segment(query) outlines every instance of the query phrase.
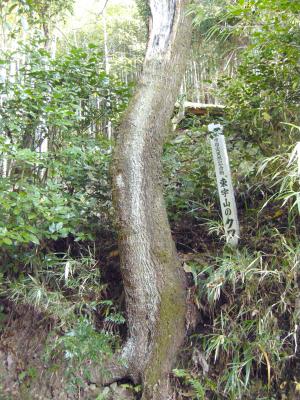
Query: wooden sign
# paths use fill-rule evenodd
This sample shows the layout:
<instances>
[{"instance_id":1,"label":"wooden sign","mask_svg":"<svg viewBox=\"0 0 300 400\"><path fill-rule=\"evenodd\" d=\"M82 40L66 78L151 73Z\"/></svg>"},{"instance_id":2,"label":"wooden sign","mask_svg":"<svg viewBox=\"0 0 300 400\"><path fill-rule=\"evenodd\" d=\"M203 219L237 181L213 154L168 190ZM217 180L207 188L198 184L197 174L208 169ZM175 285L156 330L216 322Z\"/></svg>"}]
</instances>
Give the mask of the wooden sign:
<instances>
[{"instance_id":1,"label":"wooden sign","mask_svg":"<svg viewBox=\"0 0 300 400\"><path fill-rule=\"evenodd\" d=\"M237 247L240 234L239 223L231 176L230 168L226 145L225 138L223 134L223 126L219 124L209 124L208 129L211 135L210 143L211 142L213 158L215 167L218 188L223 220L227 243Z\"/></svg>"}]
</instances>

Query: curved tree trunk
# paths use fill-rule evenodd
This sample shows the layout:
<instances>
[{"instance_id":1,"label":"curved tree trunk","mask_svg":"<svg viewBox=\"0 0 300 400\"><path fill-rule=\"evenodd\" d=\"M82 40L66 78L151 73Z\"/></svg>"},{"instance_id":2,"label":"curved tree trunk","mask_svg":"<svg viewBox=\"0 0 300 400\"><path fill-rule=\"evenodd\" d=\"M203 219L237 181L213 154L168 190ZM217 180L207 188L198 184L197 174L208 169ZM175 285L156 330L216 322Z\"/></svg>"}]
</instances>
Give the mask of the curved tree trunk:
<instances>
[{"instance_id":1,"label":"curved tree trunk","mask_svg":"<svg viewBox=\"0 0 300 400\"><path fill-rule=\"evenodd\" d=\"M169 399L169 382L168 377L178 350L184 338L186 305L185 278L178 261L167 217L162 191L161 159L164 140L170 126L170 120L184 71L190 45L191 26L187 20L185 7L189 0L149 0L152 16L150 36L146 53L142 75L134 97L119 129L119 134L113 160L113 180L114 202L118 221L121 268L124 283L128 323L128 339L122 353L123 366L118 377L129 376L135 382L143 382L143 399Z\"/></svg>"}]
</instances>

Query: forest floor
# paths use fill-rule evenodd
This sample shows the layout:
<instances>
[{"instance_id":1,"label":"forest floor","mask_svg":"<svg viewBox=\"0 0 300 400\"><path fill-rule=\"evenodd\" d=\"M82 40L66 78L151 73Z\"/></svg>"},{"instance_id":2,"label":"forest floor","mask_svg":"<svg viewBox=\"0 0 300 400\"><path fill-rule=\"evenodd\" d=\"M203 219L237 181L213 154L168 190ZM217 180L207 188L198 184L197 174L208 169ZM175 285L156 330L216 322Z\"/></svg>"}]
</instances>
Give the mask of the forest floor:
<instances>
[{"instance_id":1,"label":"forest floor","mask_svg":"<svg viewBox=\"0 0 300 400\"><path fill-rule=\"evenodd\" d=\"M77 391L70 387L66 373L66 362L61 354L55 360L47 358L47 351L59 336L55 321L31 307L26 305L16 305L10 301L3 299L1 303L4 308L5 320L2 324L3 328L0 332L0 400L49 400L97 399L102 392L106 400L124 400L137 398L130 387L113 385L103 390L87 382ZM195 258L199 261L208 251L212 254L213 248L209 249L208 246L214 246L214 242L204 237L204 233L192 227L191 221L185 221L181 224L174 224L173 229L174 238L176 242L183 268L185 268L187 261ZM114 299L120 303L120 307L124 309L118 254L116 243L106 238L102 239L101 265L105 267L103 271L103 278L108 285L107 297ZM188 300L187 331L192 332L198 323L199 315L193 301L193 283L191 274L187 274L188 287ZM78 377L82 376L82 371L77 370ZM122 336L124 337L126 333L123 328Z\"/></svg>"},{"instance_id":2,"label":"forest floor","mask_svg":"<svg viewBox=\"0 0 300 400\"><path fill-rule=\"evenodd\" d=\"M55 321L25 305L16 306L11 301L3 300L5 320L2 324L0 340L0 375L1 379L0 394L0 400L64 400L87 399L128 400L137 399L139 395L132 386L127 383L120 385L115 384L107 388L100 388L84 379L77 389L74 385L70 389L69 378L66 372L67 363L62 354L58 354L54 359L47 356L48 349L60 334ZM190 261L202 265L206 265L220 254L220 243L218 238L209 235L203 225L188 218L179 222L172 222L172 230L182 264L187 276L187 294L188 310L186 319L187 337L185 345L179 361L180 365L190 364L192 360L196 369L203 371L210 368L201 350L195 350L193 337L209 331L209 305L202 303L197 296L195 283L189 265ZM124 308L124 297L122 293L122 288L117 247L115 242L107 237L102 240L101 264L104 268L102 272L104 281L107 285L107 297L118 302L120 309ZM241 246L253 247L257 250L262 250L266 253L273 251L274 239L266 236L258 243L254 241L258 227L266 224L286 226L285 216L281 213L276 213L276 209L268 208L260 215L259 225L253 220L246 224L241 220L243 240ZM174 377L174 399L194 399L194 395L180 379ZM278 394L278 399L298 399L298 395L294 392L285 397ZM83 376L82 368L72 373L80 380ZM217 374L218 364L212 367L212 375ZM124 339L127 331L123 328L119 333ZM263 379L266 380L267 370ZM256 399L255 395L249 398Z\"/></svg>"}]
</instances>

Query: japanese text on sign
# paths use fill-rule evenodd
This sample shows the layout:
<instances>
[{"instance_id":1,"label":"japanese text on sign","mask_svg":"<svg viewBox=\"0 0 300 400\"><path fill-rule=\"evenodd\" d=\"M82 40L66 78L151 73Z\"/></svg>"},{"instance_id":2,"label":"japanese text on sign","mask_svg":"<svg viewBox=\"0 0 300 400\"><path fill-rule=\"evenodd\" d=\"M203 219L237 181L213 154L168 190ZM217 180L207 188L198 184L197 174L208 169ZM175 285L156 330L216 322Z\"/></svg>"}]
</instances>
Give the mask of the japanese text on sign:
<instances>
[{"instance_id":1,"label":"japanese text on sign","mask_svg":"<svg viewBox=\"0 0 300 400\"><path fill-rule=\"evenodd\" d=\"M222 213L223 220L227 242L232 245L237 246L240 233L236 205L232 183L229 163L225 139L223 134L223 127L219 124L209 124L208 129L211 134L211 143L214 163L215 167L218 189Z\"/></svg>"}]
</instances>

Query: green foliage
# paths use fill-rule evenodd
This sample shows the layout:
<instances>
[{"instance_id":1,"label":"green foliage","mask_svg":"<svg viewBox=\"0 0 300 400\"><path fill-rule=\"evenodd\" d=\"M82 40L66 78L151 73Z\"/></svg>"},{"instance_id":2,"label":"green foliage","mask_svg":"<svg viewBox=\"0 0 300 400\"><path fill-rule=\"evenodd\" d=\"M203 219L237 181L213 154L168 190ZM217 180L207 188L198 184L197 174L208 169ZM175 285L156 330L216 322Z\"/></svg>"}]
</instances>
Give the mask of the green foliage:
<instances>
[{"instance_id":1,"label":"green foliage","mask_svg":"<svg viewBox=\"0 0 300 400\"><path fill-rule=\"evenodd\" d=\"M70 234L77 240L92 237L98 224L103 224L109 216L111 208L110 193L108 182L108 169L110 157L110 151L109 144L104 140L69 140L69 147L61 149L54 155L44 153L40 154L27 149L19 149L13 146L6 152L1 152L13 163L13 171L10 178L0 178L1 194L1 211L2 217L0 235L2 245L11 246L33 243L45 248L47 240L56 240L60 238L67 238Z\"/></svg>"},{"instance_id":2,"label":"green foliage","mask_svg":"<svg viewBox=\"0 0 300 400\"><path fill-rule=\"evenodd\" d=\"M202 36L204 40L209 41L215 39L223 44L230 39L233 33L230 28L236 21L235 16L228 16L228 8L232 2L231 0L205 0L198 4L198 2L193 2L188 8L188 14L193 16L193 25L196 29L196 34Z\"/></svg>"},{"instance_id":3,"label":"green foliage","mask_svg":"<svg viewBox=\"0 0 300 400\"><path fill-rule=\"evenodd\" d=\"M282 239L280 235L277 240L273 242L273 251L277 256L262 254L257 254L255 258L246 251L224 253L222 257L216 259L215 265L211 264L206 267L193 264L194 272L201 304L210 304L206 310L207 316L211 322L210 328L211 333L198 335L197 339L204 349L206 357L212 369L214 364L221 371L216 388L209 390L216 394L223 393L231 399L243 399L250 398L254 393L262 395L272 391L277 392L286 370L297 346L294 330L295 318L297 319L297 311L298 285L293 274L298 274L299 264L296 257L299 253L299 246L295 243L288 243L282 247ZM256 382L262 376L257 388L255 389ZM280 258L280 270L278 267Z\"/></svg>"},{"instance_id":4,"label":"green foliage","mask_svg":"<svg viewBox=\"0 0 300 400\"><path fill-rule=\"evenodd\" d=\"M88 43L84 48L70 47L55 57L46 50L44 35L36 29L45 22L44 30L49 27L44 18L49 18L48 11L54 14L71 2L31 2L29 9L23 1L10 10L12 16L3 15L12 19L16 30L9 33L19 35L18 18L28 20L31 25L31 43L16 44L16 51L1 52L1 67L6 70L6 79L0 83L1 106L0 115L0 174L0 192L1 298L5 298L11 304L23 304L52 321L56 339L49 347L52 360L64 354L71 385L79 387L88 372L86 365L89 361L101 364L103 357L109 356L116 347L118 340L118 326L125 321L123 315L105 292L106 286L102 279L98 256L95 252L95 241L107 232L113 238L111 194L109 171L112 143L103 136L108 119L115 126L127 104L130 94L130 88L115 77L107 75L103 68L103 57L97 46ZM32 378L27 370L20 373L19 382ZM1 321L6 318L7 309L1 307ZM16 74L10 74L11 66L17 62ZM47 9L42 18L38 17L44 5Z\"/></svg>"},{"instance_id":5,"label":"green foliage","mask_svg":"<svg viewBox=\"0 0 300 400\"><path fill-rule=\"evenodd\" d=\"M60 42L60 50L68 49L70 43L81 47L86 48L90 42L97 43L99 49L104 49L106 44L108 52L109 65L111 73L123 81L129 82L134 85L142 68L147 38L146 27L133 2L126 2L120 0L112 2L108 1L105 11L105 30L103 18L98 18L92 19L90 15L87 18L86 24L82 24L81 28L77 30L74 36L74 31L68 32L68 42ZM104 40L104 31L106 31L106 37Z\"/></svg>"},{"instance_id":6,"label":"green foliage","mask_svg":"<svg viewBox=\"0 0 300 400\"><path fill-rule=\"evenodd\" d=\"M287 203L289 214L294 217L300 214L300 192L299 185L300 181L299 170L299 159L300 155L298 152L300 148L295 147L291 153L283 153L266 158L260 165L258 169L258 174L271 182L275 190L274 195L268 199L264 206L264 207L274 200L280 201L283 208Z\"/></svg>"},{"instance_id":7,"label":"green foliage","mask_svg":"<svg viewBox=\"0 0 300 400\"><path fill-rule=\"evenodd\" d=\"M71 327L78 318L78 314L92 320L96 311L104 309L108 318L111 314L111 304L102 301L102 293L106 287L101 280L101 274L99 266L95 260L91 250L85 255L83 254L77 258L72 258L66 254L51 254L31 256L31 274L25 275L17 280L9 281L4 282L6 287L1 292L12 301L17 304L26 304L34 308L38 312L42 312L57 321L57 325Z\"/></svg>"},{"instance_id":8,"label":"green foliage","mask_svg":"<svg viewBox=\"0 0 300 400\"><path fill-rule=\"evenodd\" d=\"M140 15L143 19L146 25L148 26L149 22L149 19L151 15L151 10L149 4L150 3L146 0L136 0L137 7Z\"/></svg>"},{"instance_id":9,"label":"green foliage","mask_svg":"<svg viewBox=\"0 0 300 400\"><path fill-rule=\"evenodd\" d=\"M189 392L189 397L196 400L204 400L207 398L206 395L206 389L204 385L199 380L196 376L194 376L189 372L187 370L179 369L175 369L174 368L173 373L176 377L181 379L185 385L189 386L193 389L193 393L192 396Z\"/></svg>"},{"instance_id":10,"label":"green foliage","mask_svg":"<svg viewBox=\"0 0 300 400\"><path fill-rule=\"evenodd\" d=\"M101 67L102 61L102 55L92 43L87 50L79 48L72 48L65 54L53 60L49 53L39 46L26 46L22 49L28 60L25 65L20 68L14 82L8 80L0 85L1 93L8 96L3 105L0 115L0 129L6 133L12 145L18 143L21 147L30 148L34 151L46 137L54 149L66 143L66 139L72 135L84 132L93 126L99 132L101 120L106 117L116 122L120 113L127 104L129 93L127 87L113 78L108 76ZM9 63L13 55L8 54L2 62Z\"/></svg>"},{"instance_id":11,"label":"green foliage","mask_svg":"<svg viewBox=\"0 0 300 400\"><path fill-rule=\"evenodd\" d=\"M295 136L290 134L288 125L281 124L285 122L298 124L298 114L296 110L299 102L300 85L299 74L299 52L297 48L299 44L299 7L296 2L274 1L248 1L244 0L229 8L228 16L236 16L240 20L234 27L237 33L247 36L247 44L243 52L236 76L232 79L225 78L221 84L224 98L229 110L228 117L237 138L254 143L264 155L270 155L279 146L287 146L295 141Z\"/></svg>"},{"instance_id":12,"label":"green foliage","mask_svg":"<svg viewBox=\"0 0 300 400\"><path fill-rule=\"evenodd\" d=\"M32 259L33 269L33 275L26 274L17 280L10 281L6 280L2 286L1 295L17 305L24 304L51 320L55 325L48 337L48 341L45 351L45 362L52 368L56 369L57 361L63 357L65 364L65 372L71 392L85 385L83 381L90 380L90 367L91 363L101 370L103 361L113 354L119 345L118 326L125 322L124 318L114 305L112 301L105 299L106 286L102 281L100 268L91 251L87 255L82 254L77 258L72 258L68 255L47 253L44 257L40 256ZM22 372L20 380L30 378L28 370ZM94 328L97 320L98 329ZM106 374L105 368L101 373Z\"/></svg>"},{"instance_id":13,"label":"green foliage","mask_svg":"<svg viewBox=\"0 0 300 400\"><path fill-rule=\"evenodd\" d=\"M0 17L10 35L14 38L23 30L28 29L28 25L34 28L43 28L45 33L47 34L49 29L49 25L57 20L62 19L67 13L72 11L72 7L74 3L74 0L8 0L0 3Z\"/></svg>"},{"instance_id":14,"label":"green foliage","mask_svg":"<svg viewBox=\"0 0 300 400\"><path fill-rule=\"evenodd\" d=\"M102 136L103 122L107 117L116 124L128 101L129 93L127 86L106 74L101 68L102 56L93 44L87 50L72 47L69 52L53 60L48 53L37 45L22 48L27 52L28 62L21 67L14 81L6 80L1 86L2 94L6 96L0 111L0 128L6 135L0 138L0 154L7 164L6 175L0 178L1 202L0 243L6 249L1 261L8 271L14 264L14 270L28 264L32 253L45 251L51 242L65 239L79 241L93 239L102 226L111 226L111 196L108 172L111 155L111 144ZM46 139L48 152L40 153L39 148ZM16 250L20 252L19 261L16 266ZM9 63L11 59L9 55L3 62Z\"/></svg>"},{"instance_id":15,"label":"green foliage","mask_svg":"<svg viewBox=\"0 0 300 400\"><path fill-rule=\"evenodd\" d=\"M31 367L23 371L18 375L18 379L20 383L23 383L24 380L29 379L31 380L36 378L37 376L37 370L33 367Z\"/></svg>"},{"instance_id":16,"label":"green foliage","mask_svg":"<svg viewBox=\"0 0 300 400\"><path fill-rule=\"evenodd\" d=\"M214 204L216 194L216 190L214 182L214 172L211 166L212 158L210 144L206 139L205 126L201 128L197 127L182 131L165 144L163 160L166 179L165 188L165 196L171 219L176 217L176 213L188 213L195 217L206 209L207 215L211 217L209 208L209 204Z\"/></svg>"},{"instance_id":17,"label":"green foliage","mask_svg":"<svg viewBox=\"0 0 300 400\"><path fill-rule=\"evenodd\" d=\"M69 391L73 392L77 392L79 388L83 387L85 382L91 379L90 370L91 366L95 368L95 365L104 376L107 372L103 366L104 361L111 357L118 344L116 336L104 331L97 331L91 322L83 318L78 318L72 329L69 330L63 335L53 342L49 342L46 358L47 362L54 361L62 352L66 365L65 370L65 374L68 380Z\"/></svg>"},{"instance_id":18,"label":"green foliage","mask_svg":"<svg viewBox=\"0 0 300 400\"><path fill-rule=\"evenodd\" d=\"M58 344L62 345L67 360L71 360L75 363L82 363L89 359L101 365L101 362L104 356L112 353L111 347L114 340L112 336L104 332L96 332L92 324L85 320L79 320L73 329L69 331L62 337L58 340Z\"/></svg>"},{"instance_id":19,"label":"green foliage","mask_svg":"<svg viewBox=\"0 0 300 400\"><path fill-rule=\"evenodd\" d=\"M190 10L195 16L195 24L201 37L201 45L210 55L217 47L220 64L227 51L234 57L242 52L237 73L219 80L219 87L227 108L226 117L217 119L224 124L242 228L240 251L221 246L225 232L220 220L212 159L206 131L212 116L199 119L186 118L175 135L166 143L163 154L165 195L170 218L176 229L190 229L198 237L192 252L199 250L198 240L203 240L208 253L194 255L200 259L189 263L186 270L192 272L196 306L202 322L190 339L210 367L207 372L191 359L173 372L186 392L186 397L194 399L272 399L297 390L297 342L299 319L299 179L295 157L291 153L299 134L299 4L284 0L260 0L222 1L214 0L191 6ZM35 28L31 45L19 45L17 52L2 53L1 64L7 71L16 58L22 59L16 74L0 84L2 107L0 111L0 147L1 163L0 194L1 296L16 304L25 304L53 321L55 327L47 362L55 362L63 355L71 385L77 388L83 386L82 378L89 378L89 364L101 365L119 346L118 327L126 322L123 314L111 298L121 289L113 277L107 286L102 273L102 245L107 253L114 240L109 167L113 144L104 138L105 126L108 120L117 125L130 97L131 88L104 72L102 55L98 46L86 43L91 36L103 41L103 34L100 30L80 32L76 40L83 44L81 48L62 45L55 59L45 49L45 37L37 32L48 17L53 21L72 2L8 1L1 9L3 19L19 26L12 34L18 35L23 18ZM130 81L141 64L145 34L138 19L114 17L119 6L113 6L107 10L111 70ZM145 1L138 1L138 7L144 18L148 19L149 9ZM34 376L34 370L27 369L20 373L19 382ZM0 307L0 326L6 318L5 307ZM40 150L46 139L48 144L46 152ZM221 71L217 65L210 66L211 70Z\"/></svg>"}]
</instances>

